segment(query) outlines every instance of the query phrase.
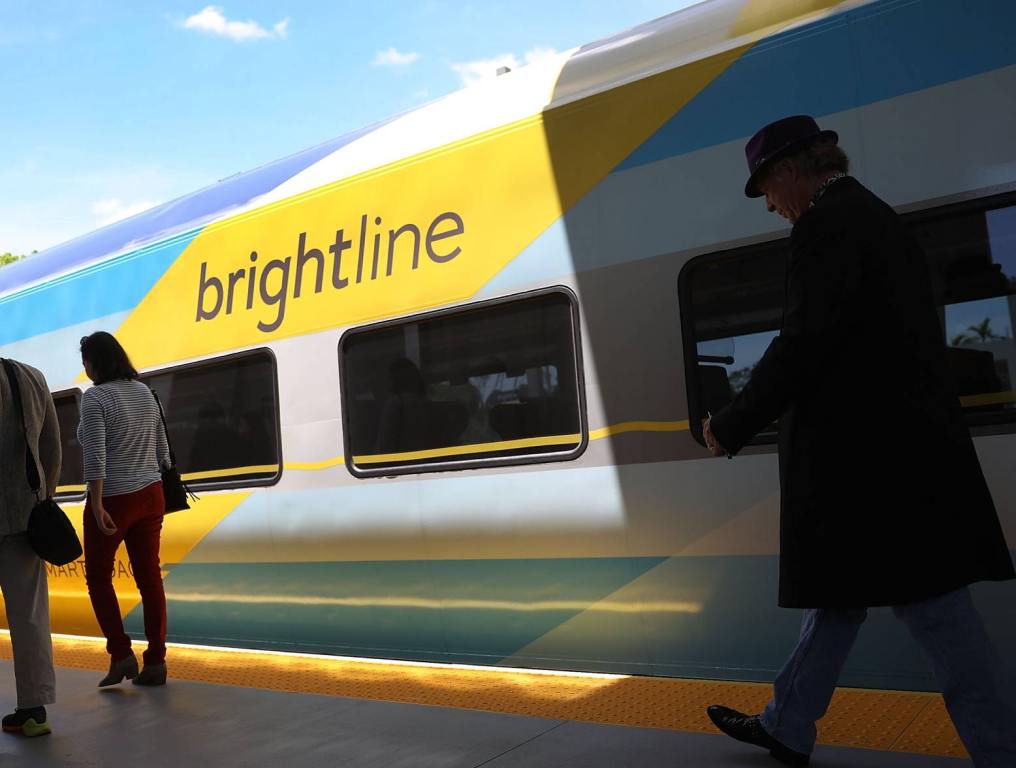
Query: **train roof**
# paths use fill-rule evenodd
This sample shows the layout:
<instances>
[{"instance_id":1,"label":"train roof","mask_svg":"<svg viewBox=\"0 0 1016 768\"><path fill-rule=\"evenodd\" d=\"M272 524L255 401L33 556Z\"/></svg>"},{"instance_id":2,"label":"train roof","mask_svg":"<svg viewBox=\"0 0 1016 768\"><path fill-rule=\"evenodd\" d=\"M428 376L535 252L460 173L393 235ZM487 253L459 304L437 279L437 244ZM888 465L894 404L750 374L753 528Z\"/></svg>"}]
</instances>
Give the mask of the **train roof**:
<instances>
[{"instance_id":1,"label":"train roof","mask_svg":"<svg viewBox=\"0 0 1016 768\"><path fill-rule=\"evenodd\" d=\"M766 36L770 30L781 32L825 14L864 4L870 0L803 0L793 8L750 0L708 0L520 69L508 75L463 89L379 123L346 134L271 163L226 178L204 188L50 248L0 270L0 295L4 295L276 201L451 144L655 73L679 67Z\"/></svg>"}]
</instances>

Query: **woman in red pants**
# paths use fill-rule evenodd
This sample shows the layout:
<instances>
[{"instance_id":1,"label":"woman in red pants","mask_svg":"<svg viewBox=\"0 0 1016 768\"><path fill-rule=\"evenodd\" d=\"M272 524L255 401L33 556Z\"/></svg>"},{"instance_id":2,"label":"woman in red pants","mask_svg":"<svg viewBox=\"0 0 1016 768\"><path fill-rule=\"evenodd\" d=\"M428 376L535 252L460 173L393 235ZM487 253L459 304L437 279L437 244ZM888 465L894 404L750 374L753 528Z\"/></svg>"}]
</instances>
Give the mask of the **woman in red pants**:
<instances>
[{"instance_id":1,"label":"woman in red pants","mask_svg":"<svg viewBox=\"0 0 1016 768\"><path fill-rule=\"evenodd\" d=\"M169 450L157 403L148 387L141 382L124 349L112 335L98 331L81 339L80 349L85 372L95 385L84 392L81 401L81 418L77 435L83 448L84 476L89 488L84 514L84 549L87 586L92 605L111 658L109 672L99 683L100 687L116 684L127 678L139 685L163 685L166 680L166 604L160 568L159 551L164 508L160 468L168 465ZM141 596L148 647L143 656L144 665L139 674L137 661L124 628L112 580L116 553L121 542L125 542L134 577Z\"/></svg>"}]
</instances>

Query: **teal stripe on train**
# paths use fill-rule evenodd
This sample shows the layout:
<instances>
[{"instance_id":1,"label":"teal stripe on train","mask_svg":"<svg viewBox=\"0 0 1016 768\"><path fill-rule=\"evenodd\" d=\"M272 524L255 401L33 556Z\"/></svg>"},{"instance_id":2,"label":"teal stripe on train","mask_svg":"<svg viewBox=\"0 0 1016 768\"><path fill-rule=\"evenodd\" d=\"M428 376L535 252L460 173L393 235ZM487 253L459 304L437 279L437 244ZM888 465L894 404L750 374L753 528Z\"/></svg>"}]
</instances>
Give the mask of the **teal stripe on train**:
<instances>
[{"instance_id":1,"label":"teal stripe on train","mask_svg":"<svg viewBox=\"0 0 1016 768\"><path fill-rule=\"evenodd\" d=\"M795 641L801 614L795 610L772 611L778 566L775 556L544 559L330 563L210 564L173 566L167 581L170 641L369 657L740 680L771 681ZM842 678L842 685L907 690L935 690L935 682L915 645L890 610L872 609ZM1016 647L1016 611L1003 584L979 584L973 590L998 648ZM630 605L643 607L650 601L701 601L701 611L600 611L593 608L597 601L634 582L640 582L639 598ZM560 636L540 653L541 642L584 611L566 603L586 606L599 616L578 635ZM143 639L142 611L138 606L124 622L130 635Z\"/></svg>"},{"instance_id":2,"label":"teal stripe on train","mask_svg":"<svg viewBox=\"0 0 1016 768\"><path fill-rule=\"evenodd\" d=\"M240 564L183 564L172 566L166 582L170 640L224 645L415 660L497 663L659 564L665 558L607 558ZM143 636L142 610L138 607L126 620L127 630Z\"/></svg>"}]
</instances>

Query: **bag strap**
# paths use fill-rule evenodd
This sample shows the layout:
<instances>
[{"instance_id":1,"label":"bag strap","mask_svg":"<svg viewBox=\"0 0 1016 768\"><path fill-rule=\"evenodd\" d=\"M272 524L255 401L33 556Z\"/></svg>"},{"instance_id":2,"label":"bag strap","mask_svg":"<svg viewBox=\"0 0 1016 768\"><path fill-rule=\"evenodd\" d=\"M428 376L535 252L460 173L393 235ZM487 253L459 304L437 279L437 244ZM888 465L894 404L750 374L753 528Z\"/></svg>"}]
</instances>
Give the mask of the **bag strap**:
<instances>
[{"instance_id":1,"label":"bag strap","mask_svg":"<svg viewBox=\"0 0 1016 768\"><path fill-rule=\"evenodd\" d=\"M149 388L158 406L166 440L172 466L176 467L176 462L169 435L163 408L161 401L154 389Z\"/></svg>"},{"instance_id":2,"label":"bag strap","mask_svg":"<svg viewBox=\"0 0 1016 768\"><path fill-rule=\"evenodd\" d=\"M172 467L176 468L176 461L169 436L163 408L160 399L154 389L149 388L159 408L160 413L168 448ZM180 484L183 489L184 493L194 501L196 501L200 498L194 493L190 489L181 479Z\"/></svg>"},{"instance_id":3,"label":"bag strap","mask_svg":"<svg viewBox=\"0 0 1016 768\"><path fill-rule=\"evenodd\" d=\"M29 440L19 382L16 369L9 359L4 358L2 361L8 380L15 406L20 413L26 444L26 477L29 487L36 496L37 500L41 500L40 492L41 484L36 457Z\"/></svg>"}]
</instances>

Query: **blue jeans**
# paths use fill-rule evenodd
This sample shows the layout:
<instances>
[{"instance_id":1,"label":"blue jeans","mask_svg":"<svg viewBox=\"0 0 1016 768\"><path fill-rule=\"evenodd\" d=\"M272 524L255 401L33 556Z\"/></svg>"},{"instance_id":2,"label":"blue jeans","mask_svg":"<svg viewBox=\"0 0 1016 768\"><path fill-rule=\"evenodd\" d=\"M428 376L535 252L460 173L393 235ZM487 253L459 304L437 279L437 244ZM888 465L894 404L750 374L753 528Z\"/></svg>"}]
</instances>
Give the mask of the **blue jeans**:
<instances>
[{"instance_id":1,"label":"blue jeans","mask_svg":"<svg viewBox=\"0 0 1016 768\"><path fill-rule=\"evenodd\" d=\"M1012 687L1006 685L1001 663L993 649L967 588L963 588L937 597L892 608L896 617L902 620L930 660L949 713L959 735L977 768L1011 768L1016 765L1016 707ZM774 695L760 718L767 733L796 752L811 753L816 739L816 721L825 714L843 666L867 613L866 609L806 609L798 644L774 683Z\"/></svg>"}]
</instances>

